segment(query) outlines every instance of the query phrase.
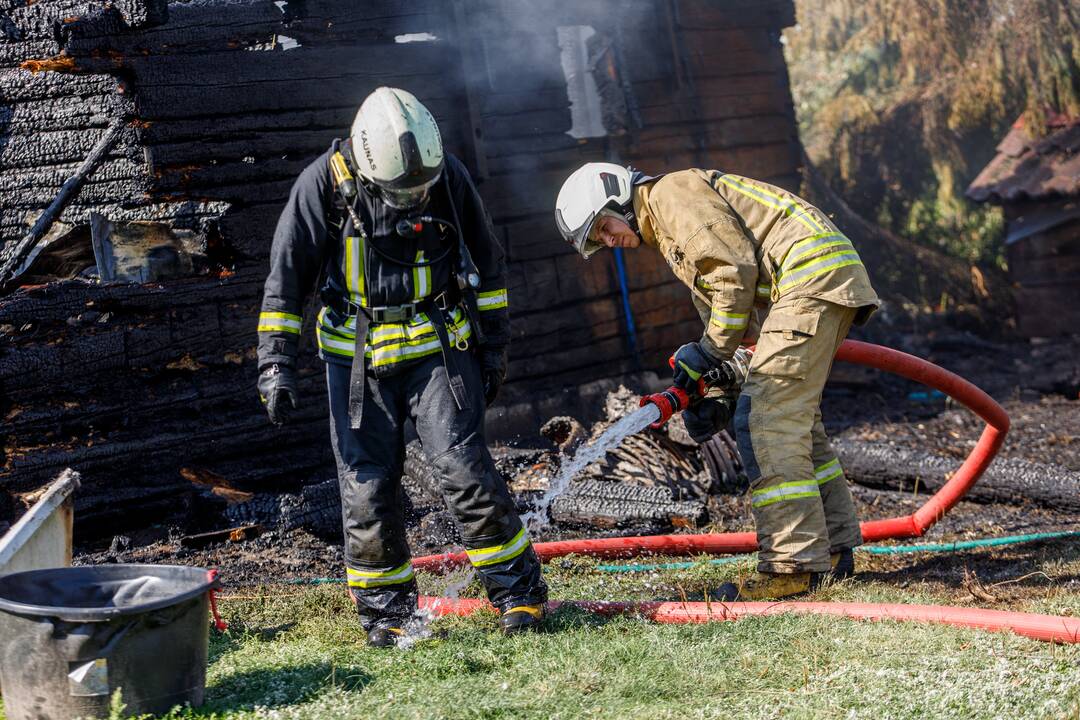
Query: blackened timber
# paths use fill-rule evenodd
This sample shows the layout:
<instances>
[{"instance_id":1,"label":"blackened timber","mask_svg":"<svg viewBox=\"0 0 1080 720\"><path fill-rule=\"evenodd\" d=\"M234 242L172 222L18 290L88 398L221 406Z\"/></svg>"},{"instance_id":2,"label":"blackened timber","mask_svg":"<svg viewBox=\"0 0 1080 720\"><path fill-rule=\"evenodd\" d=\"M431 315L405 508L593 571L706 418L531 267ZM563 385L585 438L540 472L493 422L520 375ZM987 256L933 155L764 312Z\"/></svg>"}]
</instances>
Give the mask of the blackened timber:
<instances>
[{"instance_id":1,"label":"blackened timber","mask_svg":"<svg viewBox=\"0 0 1080 720\"><path fill-rule=\"evenodd\" d=\"M479 44L468 18L463 0L452 0L454 21L453 26L455 43L460 54L459 67L468 120L462 139L467 150L466 161L476 181L487 178L488 172L478 98L480 73L481 66L477 56Z\"/></svg>"},{"instance_id":2,"label":"blackened timber","mask_svg":"<svg viewBox=\"0 0 1080 720\"><path fill-rule=\"evenodd\" d=\"M13 277L18 265L22 263L39 240L43 237L57 217L74 197L85 181L97 168L120 138L128 119L122 117L114 120L73 175L65 182L57 196L41 215L24 238L10 249L7 258L0 267L0 287Z\"/></svg>"}]
</instances>

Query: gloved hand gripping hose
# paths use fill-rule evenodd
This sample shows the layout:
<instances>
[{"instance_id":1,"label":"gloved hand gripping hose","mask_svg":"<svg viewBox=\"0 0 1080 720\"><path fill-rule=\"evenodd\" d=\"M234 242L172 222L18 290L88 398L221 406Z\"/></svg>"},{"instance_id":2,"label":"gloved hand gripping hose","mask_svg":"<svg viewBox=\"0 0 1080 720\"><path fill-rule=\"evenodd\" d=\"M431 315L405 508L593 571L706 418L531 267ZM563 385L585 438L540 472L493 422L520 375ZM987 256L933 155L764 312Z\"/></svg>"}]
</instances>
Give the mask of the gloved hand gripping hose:
<instances>
[{"instance_id":1,"label":"gloved hand gripping hose","mask_svg":"<svg viewBox=\"0 0 1080 720\"><path fill-rule=\"evenodd\" d=\"M654 405L660 410L660 419L649 426L654 429L660 429L674 413L686 410L692 403L705 397L710 387L717 386L728 388L737 385L741 386L748 374L752 352L749 348L739 347L732 358L702 375L698 382L697 392L692 394L679 387L674 385L661 392L643 396L638 403L641 408L650 403ZM675 369L675 359L674 354L669 360L669 365Z\"/></svg>"}]
</instances>

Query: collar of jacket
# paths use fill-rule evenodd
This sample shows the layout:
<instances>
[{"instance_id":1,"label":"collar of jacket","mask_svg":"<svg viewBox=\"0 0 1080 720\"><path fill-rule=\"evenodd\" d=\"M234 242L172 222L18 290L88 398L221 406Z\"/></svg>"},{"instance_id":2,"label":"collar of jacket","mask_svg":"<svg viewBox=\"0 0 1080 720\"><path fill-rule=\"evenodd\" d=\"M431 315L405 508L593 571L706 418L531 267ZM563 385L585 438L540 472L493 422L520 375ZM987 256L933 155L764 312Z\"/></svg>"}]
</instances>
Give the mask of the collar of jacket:
<instances>
[{"instance_id":1,"label":"collar of jacket","mask_svg":"<svg viewBox=\"0 0 1080 720\"><path fill-rule=\"evenodd\" d=\"M654 182L645 182L634 187L632 196L634 212L638 223L638 232L645 244L655 247L657 246L657 240L655 232L655 222L649 207L648 200Z\"/></svg>"}]
</instances>

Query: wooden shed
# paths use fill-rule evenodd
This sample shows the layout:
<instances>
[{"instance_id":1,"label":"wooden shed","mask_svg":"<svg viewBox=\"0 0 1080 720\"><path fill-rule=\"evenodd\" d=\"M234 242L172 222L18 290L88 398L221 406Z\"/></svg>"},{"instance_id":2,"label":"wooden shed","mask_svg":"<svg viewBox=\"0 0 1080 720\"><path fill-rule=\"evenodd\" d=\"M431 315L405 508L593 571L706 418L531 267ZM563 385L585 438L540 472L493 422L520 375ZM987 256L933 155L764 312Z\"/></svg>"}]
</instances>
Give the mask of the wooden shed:
<instances>
[{"instance_id":1,"label":"wooden shed","mask_svg":"<svg viewBox=\"0 0 1080 720\"><path fill-rule=\"evenodd\" d=\"M1019 119L997 148L998 154L967 189L967 197L980 202L989 202L1003 207L1006 221L1005 249L1009 276L1015 296L1018 332L1029 337L1045 337L1080 333L1080 118L1051 117L1045 136L1033 136Z\"/></svg>"},{"instance_id":2,"label":"wooden shed","mask_svg":"<svg viewBox=\"0 0 1080 720\"><path fill-rule=\"evenodd\" d=\"M254 489L285 489L333 475L321 368L308 339L303 362L303 409L295 426L280 431L268 424L255 396L255 328L272 229L295 175L336 137L345 135L360 101L379 84L402 87L414 92L438 117L446 144L472 171L509 253L513 341L509 384L490 420L494 440L532 433L545 418L579 408L582 384L643 369L664 370L667 354L702 331L688 297L657 253L630 253L626 258L626 304L611 253L585 263L559 240L553 221L553 201L562 179L582 161L607 159L655 173L692 166L725 168L796 189L801 160L780 31L794 22L793 0L364 0L115 0L108 2L10 2L0 18L0 253L11 253L36 217L96 146L108 153L52 227L38 253L0 299L0 407L4 420L0 499L38 488L70 465L84 477L77 513L83 533L105 532L175 514L199 483ZM102 282L101 253L111 237L181 258L130 282ZM637 328L629 335L627 306Z\"/></svg>"}]
</instances>

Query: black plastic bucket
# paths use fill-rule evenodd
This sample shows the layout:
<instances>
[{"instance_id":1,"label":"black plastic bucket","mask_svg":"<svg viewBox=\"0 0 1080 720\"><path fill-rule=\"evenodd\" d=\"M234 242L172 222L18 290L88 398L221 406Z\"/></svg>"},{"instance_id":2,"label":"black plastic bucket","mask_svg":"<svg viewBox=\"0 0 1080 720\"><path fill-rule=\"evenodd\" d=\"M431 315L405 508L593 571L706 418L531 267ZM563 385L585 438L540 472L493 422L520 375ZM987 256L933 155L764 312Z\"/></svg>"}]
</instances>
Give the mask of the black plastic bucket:
<instances>
[{"instance_id":1,"label":"black plastic bucket","mask_svg":"<svg viewBox=\"0 0 1080 720\"><path fill-rule=\"evenodd\" d=\"M209 630L208 592L217 585L206 570L193 567L119 564L29 571L0 576L0 683L7 720L29 720L108 716L111 695L119 688L128 714L162 713L179 704L200 705L204 696Z\"/></svg>"}]
</instances>

